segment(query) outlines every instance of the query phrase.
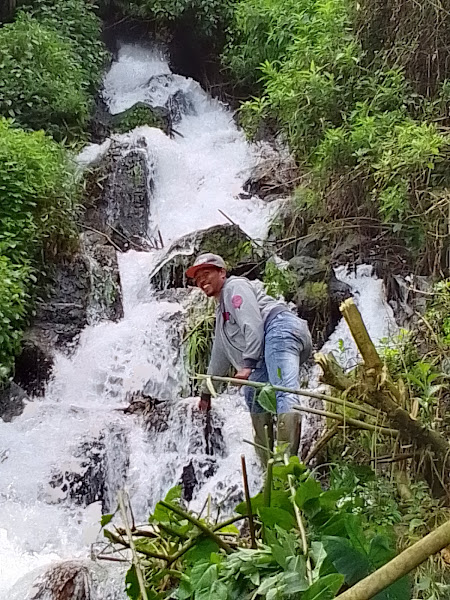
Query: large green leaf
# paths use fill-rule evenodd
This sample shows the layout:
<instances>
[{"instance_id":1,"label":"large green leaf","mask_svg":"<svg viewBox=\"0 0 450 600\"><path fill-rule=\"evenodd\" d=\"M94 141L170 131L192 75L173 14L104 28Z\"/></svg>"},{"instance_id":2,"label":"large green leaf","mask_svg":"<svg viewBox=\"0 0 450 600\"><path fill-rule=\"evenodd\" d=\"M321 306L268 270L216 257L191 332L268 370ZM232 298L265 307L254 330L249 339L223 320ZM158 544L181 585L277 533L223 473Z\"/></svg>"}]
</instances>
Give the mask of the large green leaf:
<instances>
[{"instance_id":1,"label":"large green leaf","mask_svg":"<svg viewBox=\"0 0 450 600\"><path fill-rule=\"evenodd\" d=\"M330 600L334 598L344 582L344 577L339 574L331 574L321 578L308 588L305 593L301 595L301 600Z\"/></svg>"},{"instance_id":2,"label":"large green leaf","mask_svg":"<svg viewBox=\"0 0 450 600\"><path fill-rule=\"evenodd\" d=\"M281 508L272 506L270 507L263 507L258 510L258 514L262 523L268 527L273 527L277 525L284 530L289 531L295 527L296 523L295 519L291 513Z\"/></svg>"},{"instance_id":3,"label":"large green leaf","mask_svg":"<svg viewBox=\"0 0 450 600\"><path fill-rule=\"evenodd\" d=\"M303 509L304 506L309 500L319 498L322 493L322 489L320 483L316 481L313 477L308 477L305 481L300 484L296 492L295 501L299 508Z\"/></svg>"},{"instance_id":4,"label":"large green leaf","mask_svg":"<svg viewBox=\"0 0 450 600\"><path fill-rule=\"evenodd\" d=\"M201 561L209 561L212 553L216 552L218 550L218 546L216 542L210 538L200 538L192 549L185 553L185 561L189 564L195 564Z\"/></svg>"},{"instance_id":5,"label":"large green leaf","mask_svg":"<svg viewBox=\"0 0 450 600\"><path fill-rule=\"evenodd\" d=\"M271 495L271 507L276 507L281 508L293 514L293 507L287 492L279 490L274 490ZM261 508L265 507L265 501L263 493L259 493L251 499L251 503L253 512L257 512ZM235 507L235 512L243 515L247 514L247 505L245 501Z\"/></svg>"},{"instance_id":6,"label":"large green leaf","mask_svg":"<svg viewBox=\"0 0 450 600\"><path fill-rule=\"evenodd\" d=\"M277 410L276 395L275 391L271 385L267 385L261 388L257 396L257 400L261 407L268 412L276 414Z\"/></svg>"},{"instance_id":7,"label":"large green leaf","mask_svg":"<svg viewBox=\"0 0 450 600\"><path fill-rule=\"evenodd\" d=\"M345 581L348 585L352 585L369 574L371 570L367 556L354 547L348 539L329 536L325 536L322 540L328 557L332 562L337 571L345 576Z\"/></svg>"},{"instance_id":8,"label":"large green leaf","mask_svg":"<svg viewBox=\"0 0 450 600\"><path fill-rule=\"evenodd\" d=\"M128 596L132 600L139 600L141 596L139 583L134 565L127 571L125 582L125 590Z\"/></svg>"}]
</instances>

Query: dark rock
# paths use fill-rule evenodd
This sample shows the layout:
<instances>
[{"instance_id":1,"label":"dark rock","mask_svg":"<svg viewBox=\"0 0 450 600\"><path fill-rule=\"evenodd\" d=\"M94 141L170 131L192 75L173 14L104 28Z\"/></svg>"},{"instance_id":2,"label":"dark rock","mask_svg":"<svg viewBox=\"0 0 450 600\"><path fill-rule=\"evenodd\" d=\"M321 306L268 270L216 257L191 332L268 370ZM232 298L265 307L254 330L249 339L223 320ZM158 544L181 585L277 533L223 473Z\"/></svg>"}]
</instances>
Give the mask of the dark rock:
<instances>
[{"instance_id":1,"label":"dark rock","mask_svg":"<svg viewBox=\"0 0 450 600\"><path fill-rule=\"evenodd\" d=\"M290 268L295 272L298 279L298 284L301 285L307 282L315 282L326 281L331 271L331 266L323 260L316 259L310 256L299 255L292 258L289 262Z\"/></svg>"},{"instance_id":2,"label":"dark rock","mask_svg":"<svg viewBox=\"0 0 450 600\"><path fill-rule=\"evenodd\" d=\"M196 114L193 102L183 91L179 90L169 97L166 103L165 107L169 113L171 118L171 124L175 124L179 123L184 115L194 115Z\"/></svg>"},{"instance_id":3,"label":"dark rock","mask_svg":"<svg viewBox=\"0 0 450 600\"><path fill-rule=\"evenodd\" d=\"M38 580L34 582L31 592L30 600L46 600L50 598L53 600L92 600L91 589L91 575L87 566L75 561L64 561L51 566L47 570Z\"/></svg>"},{"instance_id":4,"label":"dark rock","mask_svg":"<svg viewBox=\"0 0 450 600\"><path fill-rule=\"evenodd\" d=\"M35 396L42 396L53 369L53 352L50 340L45 337L42 331L36 328L32 328L25 333L21 353L16 359L14 381L29 394Z\"/></svg>"},{"instance_id":5,"label":"dark rock","mask_svg":"<svg viewBox=\"0 0 450 600\"><path fill-rule=\"evenodd\" d=\"M12 382L4 388L0 390L0 418L5 422L11 422L13 418L19 416L23 412L26 402L30 400L27 394L20 386L13 382Z\"/></svg>"},{"instance_id":6,"label":"dark rock","mask_svg":"<svg viewBox=\"0 0 450 600\"><path fill-rule=\"evenodd\" d=\"M192 461L185 467L184 466L181 478L181 482L183 490L183 498L188 502L192 501L194 491L198 483Z\"/></svg>"},{"instance_id":7,"label":"dark rock","mask_svg":"<svg viewBox=\"0 0 450 600\"><path fill-rule=\"evenodd\" d=\"M87 208L83 217L83 222L88 229L100 232L108 243L125 252L128 248L147 249L151 247L157 247L160 242L157 238L153 239L148 236L148 227L153 189L153 166L149 164L148 158L151 154L151 150L147 145L146 139L142 136L130 149L126 144L117 141L112 143L105 158L95 172L91 184L87 201Z\"/></svg>"},{"instance_id":8,"label":"dark rock","mask_svg":"<svg viewBox=\"0 0 450 600\"><path fill-rule=\"evenodd\" d=\"M213 252L222 256L230 269L230 274L247 276L251 278L259 277L264 270L265 258L257 256L248 243L248 236L236 225L220 225L185 236L173 244L155 269L151 277L151 283L158 290L166 290L172 288L185 287L188 282L185 273L186 269L191 265L195 256L207 252Z\"/></svg>"}]
</instances>

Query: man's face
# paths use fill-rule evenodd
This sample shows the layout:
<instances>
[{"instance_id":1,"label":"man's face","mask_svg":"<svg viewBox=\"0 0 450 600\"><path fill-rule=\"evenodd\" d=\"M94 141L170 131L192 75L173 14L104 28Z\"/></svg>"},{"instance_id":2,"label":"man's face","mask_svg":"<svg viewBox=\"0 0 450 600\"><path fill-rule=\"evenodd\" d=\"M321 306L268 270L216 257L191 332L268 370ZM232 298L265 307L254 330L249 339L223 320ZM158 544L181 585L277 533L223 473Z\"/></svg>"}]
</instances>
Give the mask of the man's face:
<instances>
[{"instance_id":1,"label":"man's face","mask_svg":"<svg viewBox=\"0 0 450 600\"><path fill-rule=\"evenodd\" d=\"M226 270L214 267L206 267L198 270L195 279L197 285L208 297L219 296L223 286L226 276Z\"/></svg>"}]
</instances>

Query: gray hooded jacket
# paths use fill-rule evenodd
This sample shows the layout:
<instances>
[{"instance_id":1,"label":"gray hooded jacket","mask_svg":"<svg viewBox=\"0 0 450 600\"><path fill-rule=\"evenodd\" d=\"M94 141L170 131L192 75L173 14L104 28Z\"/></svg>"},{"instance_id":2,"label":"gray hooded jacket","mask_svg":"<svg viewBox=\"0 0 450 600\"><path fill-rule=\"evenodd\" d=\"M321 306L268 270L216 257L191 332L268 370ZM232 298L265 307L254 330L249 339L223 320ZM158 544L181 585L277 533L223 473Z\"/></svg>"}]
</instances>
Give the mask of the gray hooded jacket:
<instances>
[{"instance_id":1,"label":"gray hooded jacket","mask_svg":"<svg viewBox=\"0 0 450 600\"><path fill-rule=\"evenodd\" d=\"M280 312L289 310L286 304L267 295L261 283L257 281L251 281L246 278L232 276L225 281L216 310L215 336L207 374L222 376L226 375L231 365L238 370L242 368L256 368L258 361L262 358L264 342L264 326L268 317L272 318ZM203 381L202 392L207 392L207 386Z\"/></svg>"}]
</instances>

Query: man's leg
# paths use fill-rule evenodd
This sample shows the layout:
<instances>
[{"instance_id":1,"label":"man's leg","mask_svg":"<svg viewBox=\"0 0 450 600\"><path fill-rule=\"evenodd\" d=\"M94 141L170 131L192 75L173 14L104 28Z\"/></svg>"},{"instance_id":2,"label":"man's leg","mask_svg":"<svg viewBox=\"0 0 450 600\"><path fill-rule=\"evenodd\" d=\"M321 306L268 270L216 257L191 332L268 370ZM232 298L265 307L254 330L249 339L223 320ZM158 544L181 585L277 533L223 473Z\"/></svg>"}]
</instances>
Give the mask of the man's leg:
<instances>
[{"instance_id":1,"label":"man's leg","mask_svg":"<svg viewBox=\"0 0 450 600\"><path fill-rule=\"evenodd\" d=\"M312 347L311 338L306 323L288 311L278 314L268 325L265 337L265 359L270 383L299 390L299 366L309 358ZM299 413L292 410L292 406L298 402L298 396L285 392L277 392L277 404L278 422L277 435L278 443L287 443L291 455L297 455L299 447L301 418Z\"/></svg>"},{"instance_id":2,"label":"man's leg","mask_svg":"<svg viewBox=\"0 0 450 600\"><path fill-rule=\"evenodd\" d=\"M273 450L273 419L271 414L263 409L256 400L256 396L255 389L250 387L244 387L244 393L245 399L251 415L252 423L254 434L254 442L257 444L256 451L263 465L266 465L269 457L268 452L260 447L267 448L266 426L270 450ZM268 375L265 363L261 368L255 369L248 380L255 381L268 382Z\"/></svg>"}]
</instances>

